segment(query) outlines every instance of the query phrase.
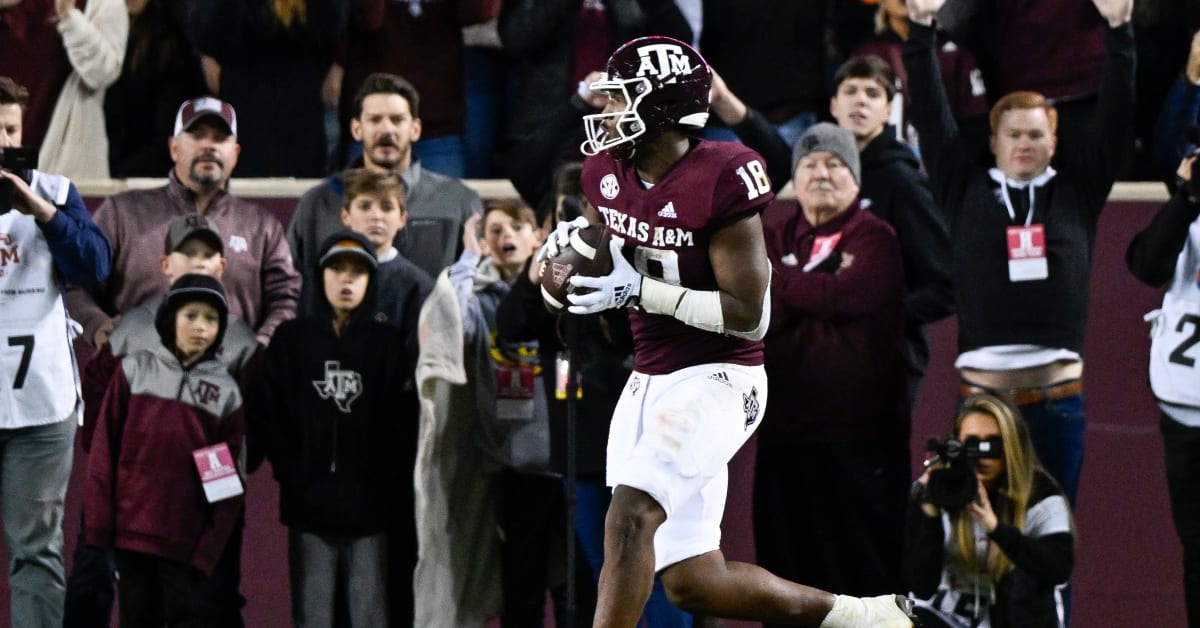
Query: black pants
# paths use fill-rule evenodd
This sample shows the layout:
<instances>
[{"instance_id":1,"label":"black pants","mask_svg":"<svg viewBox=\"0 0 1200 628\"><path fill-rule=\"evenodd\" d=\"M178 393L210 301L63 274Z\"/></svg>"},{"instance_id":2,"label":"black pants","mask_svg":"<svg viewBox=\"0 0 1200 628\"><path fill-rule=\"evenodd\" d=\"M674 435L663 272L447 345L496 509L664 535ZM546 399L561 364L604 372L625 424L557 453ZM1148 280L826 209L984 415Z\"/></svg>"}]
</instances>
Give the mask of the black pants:
<instances>
[{"instance_id":1,"label":"black pants","mask_svg":"<svg viewBox=\"0 0 1200 628\"><path fill-rule=\"evenodd\" d=\"M85 545L84 540L86 526L82 522L84 516L81 511L81 523L71 571L68 578L63 623L63 628L109 628L115 597L116 567L112 549ZM243 624L240 612L246 601L240 594L240 558L244 527L244 516L240 516L226 548L226 552L232 552L232 559L237 567L231 575L238 612L235 623L228 624L229 628L242 628Z\"/></svg>"},{"instance_id":2,"label":"black pants","mask_svg":"<svg viewBox=\"0 0 1200 628\"><path fill-rule=\"evenodd\" d=\"M1160 417L1160 428L1164 442L1166 474L1174 524L1183 547L1184 567L1184 586L1188 625L1193 628L1200 628L1200 490L1196 490L1200 483L1200 429L1183 425L1164 415Z\"/></svg>"},{"instance_id":3,"label":"black pants","mask_svg":"<svg viewBox=\"0 0 1200 628\"><path fill-rule=\"evenodd\" d=\"M904 592L901 577L904 519L909 483L909 452L907 440L791 446L774 446L766 439L759 439L756 457L753 516L757 561L762 567L783 578L837 593L861 596Z\"/></svg>"},{"instance_id":4,"label":"black pants","mask_svg":"<svg viewBox=\"0 0 1200 628\"><path fill-rule=\"evenodd\" d=\"M81 523L76 547L73 554L72 568L67 581L63 628L109 628L115 595L115 568L112 552L109 548L102 548L85 545L85 528L81 512Z\"/></svg>"},{"instance_id":5,"label":"black pants","mask_svg":"<svg viewBox=\"0 0 1200 628\"><path fill-rule=\"evenodd\" d=\"M498 501L498 524L503 535L501 561L504 604L500 624L505 628L540 628L545 625L546 594L549 589L555 612L555 625L567 628L566 612L565 572L561 566L565 564L565 503L563 481L555 477L524 473L508 470L496 475L501 497ZM577 591L574 627L590 627L595 610L596 584L581 548L576 540L575 582Z\"/></svg>"},{"instance_id":6,"label":"black pants","mask_svg":"<svg viewBox=\"0 0 1200 628\"><path fill-rule=\"evenodd\" d=\"M157 556L119 549L114 552L120 577L118 591L120 624L122 628L224 628L240 625L240 604L235 575L240 567L233 552L227 547L211 576L206 576L194 567Z\"/></svg>"}]
</instances>

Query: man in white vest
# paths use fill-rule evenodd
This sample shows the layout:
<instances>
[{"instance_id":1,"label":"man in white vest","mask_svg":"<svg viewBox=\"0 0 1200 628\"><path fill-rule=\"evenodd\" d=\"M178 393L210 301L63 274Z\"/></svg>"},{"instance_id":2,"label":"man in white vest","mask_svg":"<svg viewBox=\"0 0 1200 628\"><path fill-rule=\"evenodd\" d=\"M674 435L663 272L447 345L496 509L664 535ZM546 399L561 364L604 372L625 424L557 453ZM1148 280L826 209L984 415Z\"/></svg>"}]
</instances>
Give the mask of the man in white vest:
<instances>
[{"instance_id":1,"label":"man in white vest","mask_svg":"<svg viewBox=\"0 0 1200 628\"><path fill-rule=\"evenodd\" d=\"M1177 171L1175 191L1146 227L1133 238L1126 254L1127 265L1134 276L1147 285L1166 288L1161 307L1146 315L1146 320L1152 324L1149 379L1160 410L1159 426L1163 439L1167 483L1175 528L1183 549L1184 597L1189 626L1200 626L1200 491L1196 490L1200 475L1200 348L1200 274L1200 160L1194 150L1181 163ZM1200 94L1200 35L1199 31L1195 36L1185 75L1190 103ZM1196 111L1187 111L1195 119Z\"/></svg>"},{"instance_id":2,"label":"man in white vest","mask_svg":"<svg viewBox=\"0 0 1200 628\"><path fill-rule=\"evenodd\" d=\"M92 221L80 195L68 178L16 167L14 149L22 145L22 123L28 92L9 78L0 76L0 153L8 152L8 159L0 159L0 291L0 517L10 559L11 625L25 627L61 627L65 588L62 522L66 491L71 469L74 433L81 406L79 379L71 341L79 328L67 315L62 294L66 285L98 283L108 275L111 261L111 246Z\"/></svg>"}]
</instances>

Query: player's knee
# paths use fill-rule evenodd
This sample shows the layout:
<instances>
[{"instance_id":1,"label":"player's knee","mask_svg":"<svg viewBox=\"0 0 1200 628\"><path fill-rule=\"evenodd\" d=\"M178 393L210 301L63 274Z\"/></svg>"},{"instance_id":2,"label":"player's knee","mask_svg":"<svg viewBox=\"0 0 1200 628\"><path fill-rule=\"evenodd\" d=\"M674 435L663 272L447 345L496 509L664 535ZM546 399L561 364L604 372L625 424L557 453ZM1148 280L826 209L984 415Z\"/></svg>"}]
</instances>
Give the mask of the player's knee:
<instances>
[{"instance_id":1,"label":"player's knee","mask_svg":"<svg viewBox=\"0 0 1200 628\"><path fill-rule=\"evenodd\" d=\"M695 578L689 570L669 569L662 573L662 582L669 601L678 608L690 613L702 613L709 608L708 599L710 592L701 578Z\"/></svg>"},{"instance_id":2,"label":"player's knee","mask_svg":"<svg viewBox=\"0 0 1200 628\"><path fill-rule=\"evenodd\" d=\"M665 513L660 505L644 492L618 486L618 492L614 492L614 499L610 507L606 523L607 532L619 545L636 544L652 542L655 531L665 520Z\"/></svg>"}]
</instances>

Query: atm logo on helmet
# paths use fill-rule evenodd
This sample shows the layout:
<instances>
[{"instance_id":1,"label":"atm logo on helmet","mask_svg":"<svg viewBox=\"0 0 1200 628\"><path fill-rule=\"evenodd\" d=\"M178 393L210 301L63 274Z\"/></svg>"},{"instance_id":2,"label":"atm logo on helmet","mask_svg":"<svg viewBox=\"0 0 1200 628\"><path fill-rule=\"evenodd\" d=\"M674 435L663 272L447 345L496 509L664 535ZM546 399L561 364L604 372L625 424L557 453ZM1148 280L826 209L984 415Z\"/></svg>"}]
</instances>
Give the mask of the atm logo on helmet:
<instances>
[{"instance_id":1,"label":"atm logo on helmet","mask_svg":"<svg viewBox=\"0 0 1200 628\"><path fill-rule=\"evenodd\" d=\"M679 45L662 43L643 46L638 49L640 64L635 75L640 77L653 76L661 80L673 75L690 75L693 70L689 57Z\"/></svg>"}]
</instances>

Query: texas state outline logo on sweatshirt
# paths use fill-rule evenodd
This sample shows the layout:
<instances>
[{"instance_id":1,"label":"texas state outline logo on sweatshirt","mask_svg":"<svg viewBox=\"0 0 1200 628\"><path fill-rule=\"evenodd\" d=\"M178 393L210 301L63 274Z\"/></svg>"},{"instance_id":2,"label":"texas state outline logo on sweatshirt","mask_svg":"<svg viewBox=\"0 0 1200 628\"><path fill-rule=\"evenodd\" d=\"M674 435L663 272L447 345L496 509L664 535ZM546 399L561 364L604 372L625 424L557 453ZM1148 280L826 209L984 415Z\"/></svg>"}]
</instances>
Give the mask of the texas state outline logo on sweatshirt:
<instances>
[{"instance_id":1,"label":"texas state outline logo on sweatshirt","mask_svg":"<svg viewBox=\"0 0 1200 628\"><path fill-rule=\"evenodd\" d=\"M347 414L351 412L351 404L362 394L362 377L357 371L340 369L340 362L336 360L325 361L324 372L324 380L313 380L313 385L322 399L332 399L340 411Z\"/></svg>"}]
</instances>

